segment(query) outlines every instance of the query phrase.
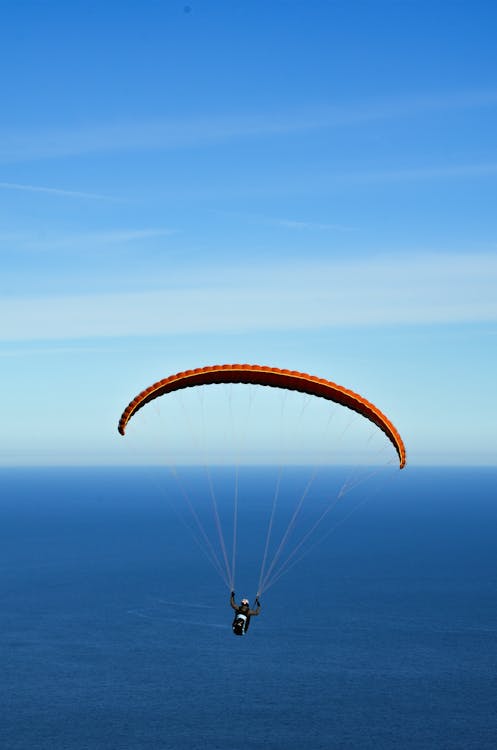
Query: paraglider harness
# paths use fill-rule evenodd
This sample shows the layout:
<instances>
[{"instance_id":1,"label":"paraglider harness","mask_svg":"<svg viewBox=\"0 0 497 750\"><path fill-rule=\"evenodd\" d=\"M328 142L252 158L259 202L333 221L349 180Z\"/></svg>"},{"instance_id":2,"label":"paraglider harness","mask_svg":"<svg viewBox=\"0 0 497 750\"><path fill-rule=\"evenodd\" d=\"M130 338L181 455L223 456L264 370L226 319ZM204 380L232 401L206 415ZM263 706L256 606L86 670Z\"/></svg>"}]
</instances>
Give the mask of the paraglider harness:
<instances>
[{"instance_id":1,"label":"paraglider harness","mask_svg":"<svg viewBox=\"0 0 497 750\"><path fill-rule=\"evenodd\" d=\"M234 634L238 636L243 636L245 633L247 620L247 616L239 612L235 616L232 625L232 629Z\"/></svg>"}]
</instances>

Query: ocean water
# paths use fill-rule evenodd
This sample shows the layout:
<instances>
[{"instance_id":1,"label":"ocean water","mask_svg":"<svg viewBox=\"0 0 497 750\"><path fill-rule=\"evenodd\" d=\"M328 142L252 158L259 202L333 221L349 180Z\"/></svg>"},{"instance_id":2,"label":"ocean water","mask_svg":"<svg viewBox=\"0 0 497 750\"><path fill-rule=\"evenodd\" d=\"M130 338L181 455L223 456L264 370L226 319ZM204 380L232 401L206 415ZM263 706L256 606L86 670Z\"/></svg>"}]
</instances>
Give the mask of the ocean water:
<instances>
[{"instance_id":1,"label":"ocean water","mask_svg":"<svg viewBox=\"0 0 497 750\"><path fill-rule=\"evenodd\" d=\"M131 750L260 749L456 749L494 750L497 746L497 469L433 469L408 467L394 482L364 504L262 597L263 610L244 639L233 637L227 589L164 498L154 469L13 469L0 471L0 669L0 748L7 750ZM242 519L238 544L246 558L240 573L248 579L252 555L260 554L259 516L267 511L263 475L254 470L251 513ZM237 595L252 594L237 585Z\"/></svg>"}]
</instances>

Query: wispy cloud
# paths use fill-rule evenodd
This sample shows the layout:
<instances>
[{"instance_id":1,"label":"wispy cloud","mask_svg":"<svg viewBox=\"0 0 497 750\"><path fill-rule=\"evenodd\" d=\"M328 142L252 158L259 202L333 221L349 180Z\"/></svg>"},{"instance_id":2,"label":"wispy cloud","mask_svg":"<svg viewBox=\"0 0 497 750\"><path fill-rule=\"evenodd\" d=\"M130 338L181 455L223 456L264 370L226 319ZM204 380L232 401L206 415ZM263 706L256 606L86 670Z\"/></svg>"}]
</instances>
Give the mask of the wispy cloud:
<instances>
[{"instance_id":1,"label":"wispy cloud","mask_svg":"<svg viewBox=\"0 0 497 750\"><path fill-rule=\"evenodd\" d=\"M180 118L162 118L134 121L123 119L113 122L70 127L42 132L0 132L0 161L4 162L83 155L87 153L187 148L239 139L252 138L348 126L375 121L410 117L436 112L475 109L497 105L497 90L482 91L446 93L436 95L418 95L370 100L355 103L324 105L293 112L232 115L198 115Z\"/></svg>"},{"instance_id":2,"label":"wispy cloud","mask_svg":"<svg viewBox=\"0 0 497 750\"><path fill-rule=\"evenodd\" d=\"M383 170L353 173L343 173L335 176L331 179L344 183L370 183L416 181L458 178L484 177L497 175L497 162L489 162L491 163L427 166L416 168L408 168L393 170Z\"/></svg>"},{"instance_id":3,"label":"wispy cloud","mask_svg":"<svg viewBox=\"0 0 497 750\"><path fill-rule=\"evenodd\" d=\"M0 160L5 162L82 155L90 153L123 151L160 150L195 147L242 138L263 136L310 129L320 127L320 118L315 115L307 117L286 115L202 116L187 118L169 118L135 121L123 120L113 123L104 123L92 126L70 128L33 134L29 132L0 135Z\"/></svg>"},{"instance_id":4,"label":"wispy cloud","mask_svg":"<svg viewBox=\"0 0 497 750\"><path fill-rule=\"evenodd\" d=\"M244 220L252 224L260 224L280 227L285 229L298 230L315 230L319 231L324 230L338 231L342 232L355 231L355 228L338 223L330 222L321 222L309 220L292 219L269 216L252 212L232 211L221 210L217 209L213 213L220 215Z\"/></svg>"},{"instance_id":5,"label":"wispy cloud","mask_svg":"<svg viewBox=\"0 0 497 750\"><path fill-rule=\"evenodd\" d=\"M0 182L0 189L8 190L34 192L72 198L81 198L103 200L116 200L111 196L102 194L71 190L42 186L37 186L33 185L7 182Z\"/></svg>"},{"instance_id":6,"label":"wispy cloud","mask_svg":"<svg viewBox=\"0 0 497 750\"><path fill-rule=\"evenodd\" d=\"M299 230L326 230L349 231L353 231L354 228L340 224L330 223L324 223L309 221L304 221L285 219L268 219L267 222L285 228Z\"/></svg>"},{"instance_id":7,"label":"wispy cloud","mask_svg":"<svg viewBox=\"0 0 497 750\"><path fill-rule=\"evenodd\" d=\"M142 292L4 299L0 301L0 339L7 341L190 334L358 326L453 324L467 322L497 321L497 257L488 254L468 255L427 255L409 259L394 257L350 263L311 263L278 266L274 265L226 269L200 268L180 284L178 279L172 280L174 287L150 292Z\"/></svg>"},{"instance_id":8,"label":"wispy cloud","mask_svg":"<svg viewBox=\"0 0 497 750\"><path fill-rule=\"evenodd\" d=\"M83 344L79 342L73 345L62 343L49 346L42 342L36 346L27 348L22 342L4 348L0 350L0 358L6 359L19 358L23 358L27 356L31 356L35 353L42 357L50 357L54 355L88 354L93 353L100 354L104 351L110 351L114 352L118 351L117 347L106 348L101 344L97 346L90 344Z\"/></svg>"},{"instance_id":9,"label":"wispy cloud","mask_svg":"<svg viewBox=\"0 0 497 750\"><path fill-rule=\"evenodd\" d=\"M178 230L167 228L145 228L137 229L125 228L93 232L79 232L70 234L25 232L12 232L0 234L0 243L28 250L53 250L77 248L89 249L109 245L118 245L170 236L176 234Z\"/></svg>"},{"instance_id":10,"label":"wispy cloud","mask_svg":"<svg viewBox=\"0 0 497 750\"><path fill-rule=\"evenodd\" d=\"M263 181L257 180L243 182L226 180L220 185L199 182L185 188L161 189L160 194L163 199L170 198L177 200L216 200L256 198L263 199L278 197L318 195L326 191L353 189L360 185L399 184L449 182L469 180L494 179L497 175L497 162L491 162L448 164L428 164L413 167L409 166L392 169L373 169L366 171L322 171L314 170L312 174L268 175ZM246 220L261 223L291 227L326 228L341 231L355 231L356 227L336 223L316 222L294 219L245 215ZM244 216L243 212L238 212L240 216Z\"/></svg>"}]
</instances>

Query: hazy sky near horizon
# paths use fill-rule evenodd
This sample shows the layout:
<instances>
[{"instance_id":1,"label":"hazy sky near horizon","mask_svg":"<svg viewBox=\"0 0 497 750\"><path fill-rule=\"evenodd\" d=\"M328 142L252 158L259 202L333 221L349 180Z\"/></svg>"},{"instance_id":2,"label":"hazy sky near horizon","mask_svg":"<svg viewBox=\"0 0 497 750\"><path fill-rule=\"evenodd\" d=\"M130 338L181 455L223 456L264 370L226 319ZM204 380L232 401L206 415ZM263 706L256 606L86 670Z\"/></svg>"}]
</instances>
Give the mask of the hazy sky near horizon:
<instances>
[{"instance_id":1,"label":"hazy sky near horizon","mask_svg":"<svg viewBox=\"0 0 497 750\"><path fill-rule=\"evenodd\" d=\"M405 439L409 464L497 464L497 90L496 5L491 2L174 2L21 2L3 5L0 26L1 99L0 138L0 368L4 402L0 440L0 464L126 463L116 423L124 406L140 389L174 372L208 364L245 361L307 371L354 389L386 411Z\"/></svg>"}]
</instances>

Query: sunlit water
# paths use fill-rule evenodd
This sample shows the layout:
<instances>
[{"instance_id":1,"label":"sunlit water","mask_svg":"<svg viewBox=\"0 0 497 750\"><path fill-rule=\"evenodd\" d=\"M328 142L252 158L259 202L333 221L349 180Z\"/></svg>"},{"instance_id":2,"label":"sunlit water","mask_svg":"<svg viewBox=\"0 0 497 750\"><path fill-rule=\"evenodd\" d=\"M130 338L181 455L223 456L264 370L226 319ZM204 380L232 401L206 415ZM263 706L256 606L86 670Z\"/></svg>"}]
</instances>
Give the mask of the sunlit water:
<instances>
[{"instance_id":1,"label":"sunlit water","mask_svg":"<svg viewBox=\"0 0 497 750\"><path fill-rule=\"evenodd\" d=\"M244 639L232 636L228 590L166 502L154 469L5 470L0 473L1 683L0 747L10 750L188 750L216 748L424 749L428 748L494 750L497 744L497 470L418 469L410 467L352 515L262 597L263 610ZM252 510L242 519L238 545L246 556L242 575L249 576L251 549L259 560L253 564L257 579L261 545L259 522L267 517L267 502L255 472ZM237 596L254 594L237 586Z\"/></svg>"}]
</instances>

